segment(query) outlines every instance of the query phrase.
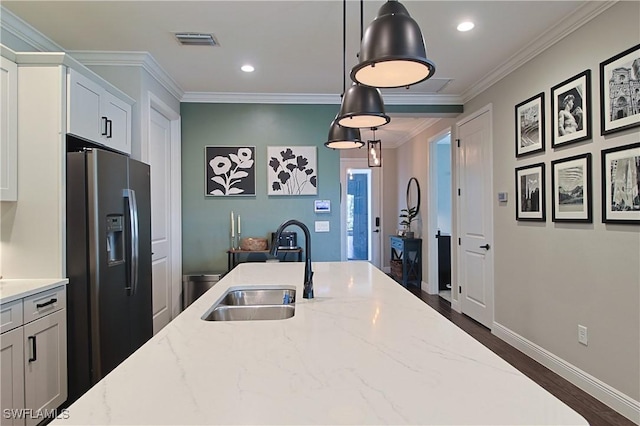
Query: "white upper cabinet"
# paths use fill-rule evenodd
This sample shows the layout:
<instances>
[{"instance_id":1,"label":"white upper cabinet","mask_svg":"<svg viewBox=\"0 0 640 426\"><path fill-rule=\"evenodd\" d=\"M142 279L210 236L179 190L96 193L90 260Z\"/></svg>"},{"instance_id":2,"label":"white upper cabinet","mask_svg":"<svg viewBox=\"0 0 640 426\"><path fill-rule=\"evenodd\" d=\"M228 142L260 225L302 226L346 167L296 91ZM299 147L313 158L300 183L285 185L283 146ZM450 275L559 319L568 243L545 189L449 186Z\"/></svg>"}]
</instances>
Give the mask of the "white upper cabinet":
<instances>
[{"instance_id":1,"label":"white upper cabinet","mask_svg":"<svg viewBox=\"0 0 640 426\"><path fill-rule=\"evenodd\" d=\"M1 57L0 76L0 187L0 201L17 201L17 167L18 163L17 156L17 64L4 57Z\"/></svg>"},{"instance_id":2,"label":"white upper cabinet","mask_svg":"<svg viewBox=\"0 0 640 426\"><path fill-rule=\"evenodd\" d=\"M127 154L131 154L131 105L118 98L93 81L71 68L68 72L69 81L68 102L68 125L67 132L74 135L103 145L110 148Z\"/></svg>"}]
</instances>

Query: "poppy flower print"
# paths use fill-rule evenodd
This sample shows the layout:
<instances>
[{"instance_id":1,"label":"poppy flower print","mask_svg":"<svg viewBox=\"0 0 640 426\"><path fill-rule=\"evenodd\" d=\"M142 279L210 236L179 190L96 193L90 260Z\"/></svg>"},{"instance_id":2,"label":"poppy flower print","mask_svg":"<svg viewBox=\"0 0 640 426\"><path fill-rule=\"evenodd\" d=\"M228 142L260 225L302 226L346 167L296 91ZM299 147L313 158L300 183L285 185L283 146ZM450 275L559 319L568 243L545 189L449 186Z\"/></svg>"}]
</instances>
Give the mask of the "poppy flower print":
<instances>
[{"instance_id":1,"label":"poppy flower print","mask_svg":"<svg viewBox=\"0 0 640 426\"><path fill-rule=\"evenodd\" d=\"M312 146L294 146L290 147L267 147L268 161L268 195L317 195L317 170L316 147Z\"/></svg>"},{"instance_id":2,"label":"poppy flower print","mask_svg":"<svg viewBox=\"0 0 640 426\"><path fill-rule=\"evenodd\" d=\"M208 146L205 148L206 172L206 178L205 187L207 196L226 196L245 195L255 196L255 147L219 146Z\"/></svg>"}]
</instances>

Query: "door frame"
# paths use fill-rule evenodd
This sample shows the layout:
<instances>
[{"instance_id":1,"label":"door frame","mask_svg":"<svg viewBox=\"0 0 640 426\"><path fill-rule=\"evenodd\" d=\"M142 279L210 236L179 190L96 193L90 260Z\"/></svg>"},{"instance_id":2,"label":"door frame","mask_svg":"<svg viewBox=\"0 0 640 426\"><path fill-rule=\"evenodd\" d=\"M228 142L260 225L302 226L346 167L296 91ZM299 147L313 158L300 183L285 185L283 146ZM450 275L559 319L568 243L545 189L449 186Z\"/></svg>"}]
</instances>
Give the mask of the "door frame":
<instances>
[{"instance_id":1,"label":"door frame","mask_svg":"<svg viewBox=\"0 0 640 426\"><path fill-rule=\"evenodd\" d=\"M147 105L143 110L146 135L142 148L143 161L149 163L151 118L151 110L154 109L170 121L170 135L171 139L170 146L170 179L171 185L169 189L171 199L170 204L171 211L169 216L170 220L171 252L171 319L175 318L181 311L181 304L182 250L181 187L181 118L179 112L174 110L153 93L148 90Z\"/></svg>"},{"instance_id":2,"label":"door frame","mask_svg":"<svg viewBox=\"0 0 640 426\"><path fill-rule=\"evenodd\" d=\"M439 193L437 184L438 180L437 149L438 142L448 135L451 142L452 135L451 129L446 129L428 139L429 186L427 184L428 198L427 233L428 237L427 247L428 253L428 285L426 290L428 294L439 294L438 263L438 246L437 239L434 237L437 232L438 216L438 197ZM453 143L451 143L451 163L450 166L453 171ZM452 190L451 195L453 202L453 178L452 176L451 186ZM453 218L450 219L453 225Z\"/></svg>"},{"instance_id":3,"label":"door frame","mask_svg":"<svg viewBox=\"0 0 640 426\"><path fill-rule=\"evenodd\" d=\"M365 158L340 158L340 180L341 184L340 197L340 219L341 261L347 261L346 244L346 200L347 190L344 180L345 173L349 168L358 169L368 169L368 160ZM381 270L384 264L383 257L383 242L382 237L384 226L383 207L382 203L383 199L383 167L380 167L377 174L372 169L371 178L371 189L374 187L374 179L377 179L377 186L379 189L378 200L380 223L378 235L379 255L379 265L375 265L375 256L372 252L372 264ZM375 195L373 190L371 190L371 200L373 211L373 198ZM373 216L369 219L373 223L374 218ZM370 228L370 235L374 234Z\"/></svg>"},{"instance_id":4,"label":"door frame","mask_svg":"<svg viewBox=\"0 0 640 426\"><path fill-rule=\"evenodd\" d=\"M452 200L452 211L455 215L452 224L455 224L455 229L452 229L452 240L451 244L455 244L457 250L452 250L452 307L456 312L463 313L460 298L460 283L459 279L462 275L462 264L458 261L462 255L462 246L456 243L460 237L461 223L461 213L459 200L459 196L454 196ZM452 136L452 145L459 139L460 127L485 113L488 113L489 129L489 140L493 142L493 107L491 102L456 122L455 126L455 130ZM459 186L461 181L462 168L460 158L461 153L460 149L456 149L455 155L452 155L452 159L455 163L456 174L452 173L455 177L452 188L454 193ZM493 208L493 144L491 143L490 147L489 164L486 165L491 174L491 183L490 218L492 224L494 219ZM492 318L495 319L495 256L492 256L492 266L494 280L491 282ZM494 242L494 228L493 224L490 239Z\"/></svg>"}]
</instances>

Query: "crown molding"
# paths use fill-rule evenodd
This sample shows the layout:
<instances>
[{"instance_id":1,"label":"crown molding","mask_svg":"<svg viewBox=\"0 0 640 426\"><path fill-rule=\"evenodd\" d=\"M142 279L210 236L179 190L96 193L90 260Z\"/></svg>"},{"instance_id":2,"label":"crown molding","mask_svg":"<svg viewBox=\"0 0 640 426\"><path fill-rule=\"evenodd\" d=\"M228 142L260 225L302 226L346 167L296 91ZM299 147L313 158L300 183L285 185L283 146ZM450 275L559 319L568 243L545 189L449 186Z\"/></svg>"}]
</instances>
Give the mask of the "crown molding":
<instances>
[{"instance_id":1,"label":"crown molding","mask_svg":"<svg viewBox=\"0 0 640 426\"><path fill-rule=\"evenodd\" d=\"M404 144L420 134L430 127L436 124L442 118L429 117L421 121L419 125L410 130L403 138L398 140L395 145L396 148Z\"/></svg>"},{"instance_id":2,"label":"crown molding","mask_svg":"<svg viewBox=\"0 0 640 426\"><path fill-rule=\"evenodd\" d=\"M233 93L211 92L185 92L180 102L205 103L247 103L270 104L332 104L339 105L341 102L340 96L336 94L308 94L292 93L288 94L282 93ZM385 105L461 105L461 97L448 95L416 94L383 94Z\"/></svg>"},{"instance_id":3,"label":"crown molding","mask_svg":"<svg viewBox=\"0 0 640 426\"><path fill-rule=\"evenodd\" d=\"M44 52L54 52L65 51L62 47L50 39L23 20L4 7L0 5L0 24L4 30L31 46L35 51Z\"/></svg>"},{"instance_id":4,"label":"crown molding","mask_svg":"<svg viewBox=\"0 0 640 426\"><path fill-rule=\"evenodd\" d=\"M180 86L160 65L149 52L125 52L103 51L69 51L68 53L85 66L123 66L140 67L147 71L156 80L170 93L177 99L181 100L184 95L184 91Z\"/></svg>"},{"instance_id":5,"label":"crown molding","mask_svg":"<svg viewBox=\"0 0 640 426\"><path fill-rule=\"evenodd\" d=\"M494 84L514 71L594 18L618 2L618 0L609 0L602 2L590 1L585 3L570 15L564 17L555 25L535 39L509 59L501 64L469 89L461 94L462 103L466 103L487 89Z\"/></svg>"}]
</instances>

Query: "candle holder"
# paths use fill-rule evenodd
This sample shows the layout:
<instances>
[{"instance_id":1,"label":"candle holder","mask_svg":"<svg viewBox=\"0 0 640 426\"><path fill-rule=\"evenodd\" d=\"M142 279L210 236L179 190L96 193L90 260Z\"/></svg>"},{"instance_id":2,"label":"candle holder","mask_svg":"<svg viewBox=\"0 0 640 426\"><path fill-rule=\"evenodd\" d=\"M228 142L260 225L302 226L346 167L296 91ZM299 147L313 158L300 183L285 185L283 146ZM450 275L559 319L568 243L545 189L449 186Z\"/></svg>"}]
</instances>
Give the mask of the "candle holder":
<instances>
[{"instance_id":1,"label":"candle holder","mask_svg":"<svg viewBox=\"0 0 640 426\"><path fill-rule=\"evenodd\" d=\"M231 234L230 241L231 250L236 250L237 248L237 243L236 236Z\"/></svg>"}]
</instances>

